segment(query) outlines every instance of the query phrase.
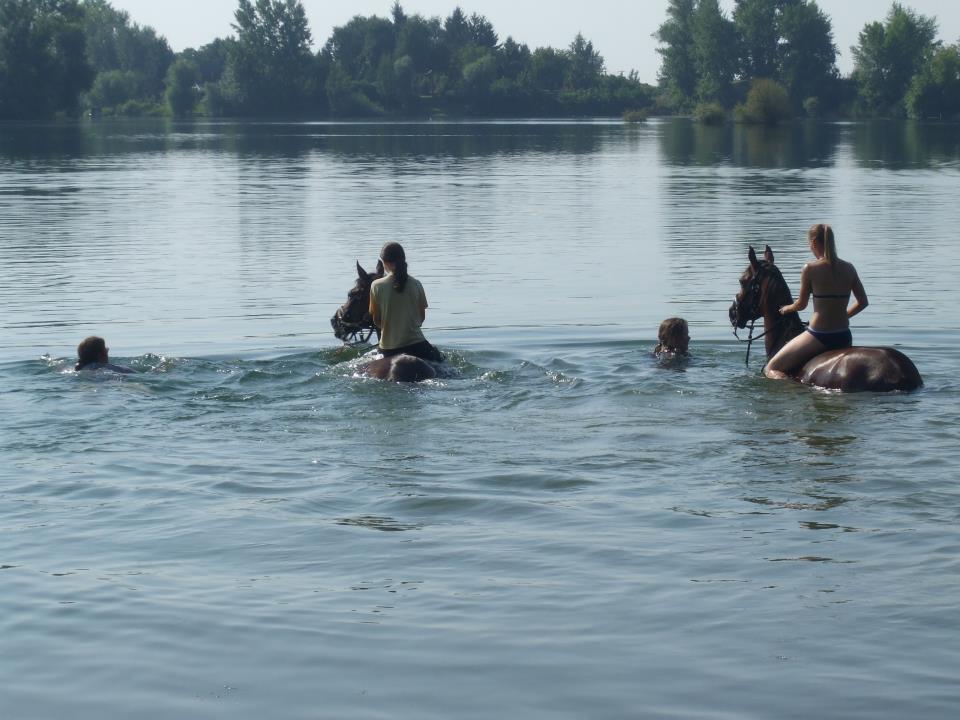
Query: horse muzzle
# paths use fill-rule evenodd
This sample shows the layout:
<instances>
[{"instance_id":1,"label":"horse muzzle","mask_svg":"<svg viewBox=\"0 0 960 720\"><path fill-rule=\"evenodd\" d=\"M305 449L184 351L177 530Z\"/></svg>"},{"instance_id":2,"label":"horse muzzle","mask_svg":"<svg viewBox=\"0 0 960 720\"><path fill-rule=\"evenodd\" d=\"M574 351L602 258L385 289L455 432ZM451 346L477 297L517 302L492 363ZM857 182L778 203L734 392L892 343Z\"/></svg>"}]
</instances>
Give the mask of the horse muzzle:
<instances>
[{"instance_id":1,"label":"horse muzzle","mask_svg":"<svg viewBox=\"0 0 960 720\"><path fill-rule=\"evenodd\" d=\"M741 315L739 309L739 303L735 300L729 309L729 318L732 326L736 328L742 329L746 327L746 321L745 317L741 322Z\"/></svg>"}]
</instances>

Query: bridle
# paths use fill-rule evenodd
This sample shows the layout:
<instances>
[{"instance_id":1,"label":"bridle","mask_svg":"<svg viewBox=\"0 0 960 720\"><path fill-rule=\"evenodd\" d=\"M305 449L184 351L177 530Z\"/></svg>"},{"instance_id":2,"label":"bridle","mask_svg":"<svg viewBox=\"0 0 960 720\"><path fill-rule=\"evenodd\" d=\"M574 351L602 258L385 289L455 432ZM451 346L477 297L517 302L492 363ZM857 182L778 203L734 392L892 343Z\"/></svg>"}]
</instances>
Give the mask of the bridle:
<instances>
[{"instance_id":1,"label":"bridle","mask_svg":"<svg viewBox=\"0 0 960 720\"><path fill-rule=\"evenodd\" d=\"M750 318L749 327L749 335L747 339L739 338L737 323L734 322L733 332L738 342L747 343L747 348L745 360L745 364L749 365L750 356L753 342L762 338L775 330L787 320L786 316L782 316L761 334L754 336L755 323L763 314L761 306L761 292L764 273L767 269L767 265L761 265L755 272L743 294L751 300L748 312ZM734 304L737 309L738 317L740 304L735 298Z\"/></svg>"},{"instance_id":2,"label":"bridle","mask_svg":"<svg viewBox=\"0 0 960 720\"><path fill-rule=\"evenodd\" d=\"M354 346L368 344L374 333L379 337L379 329L374 325L373 320L369 312L365 312L359 322L348 320L344 311L344 306L352 308L360 299L354 294L359 291L355 290L351 293L350 301L338 309L330 321L336 337L343 341L345 345Z\"/></svg>"},{"instance_id":3,"label":"bridle","mask_svg":"<svg viewBox=\"0 0 960 720\"><path fill-rule=\"evenodd\" d=\"M347 321L343 317L343 311L341 307L331 319L331 323L335 336L349 346L368 344L374 333L379 337L379 329L373 324L372 319L367 313L360 322Z\"/></svg>"}]
</instances>

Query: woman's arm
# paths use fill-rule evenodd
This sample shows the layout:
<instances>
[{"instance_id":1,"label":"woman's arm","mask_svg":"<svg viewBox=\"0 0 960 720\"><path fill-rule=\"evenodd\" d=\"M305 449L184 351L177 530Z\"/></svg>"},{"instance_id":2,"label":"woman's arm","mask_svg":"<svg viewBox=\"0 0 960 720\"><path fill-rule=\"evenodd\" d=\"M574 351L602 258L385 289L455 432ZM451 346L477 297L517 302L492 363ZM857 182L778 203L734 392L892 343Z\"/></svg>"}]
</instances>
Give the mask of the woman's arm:
<instances>
[{"instance_id":1,"label":"woman's arm","mask_svg":"<svg viewBox=\"0 0 960 720\"><path fill-rule=\"evenodd\" d=\"M809 277L809 266L805 265L801 272L801 280L799 297L793 304L780 307L780 314L784 315L803 310L807 307L811 291L811 285Z\"/></svg>"},{"instance_id":2,"label":"woman's arm","mask_svg":"<svg viewBox=\"0 0 960 720\"><path fill-rule=\"evenodd\" d=\"M848 318L851 318L864 310L870 304L864 288L855 268L853 270L853 279L852 290L855 300L854 304L849 307L847 311Z\"/></svg>"}]
</instances>

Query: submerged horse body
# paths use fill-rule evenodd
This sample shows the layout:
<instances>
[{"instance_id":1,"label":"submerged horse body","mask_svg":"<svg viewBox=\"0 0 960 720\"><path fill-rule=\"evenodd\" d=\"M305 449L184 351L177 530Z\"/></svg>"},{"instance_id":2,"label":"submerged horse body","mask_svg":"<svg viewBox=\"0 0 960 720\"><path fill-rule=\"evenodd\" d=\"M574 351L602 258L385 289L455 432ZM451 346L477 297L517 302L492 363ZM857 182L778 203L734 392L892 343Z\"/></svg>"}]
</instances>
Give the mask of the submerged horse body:
<instances>
[{"instance_id":1,"label":"submerged horse body","mask_svg":"<svg viewBox=\"0 0 960 720\"><path fill-rule=\"evenodd\" d=\"M924 384L919 372L909 357L896 349L887 347L859 347L855 346L820 353L795 371L795 378L803 384L848 392L871 391L879 392L916 390ZM797 312L781 315L778 308L794 303L789 287L775 264L772 250L767 246L761 261L751 246L749 253L750 264L740 279L741 289L729 311L730 319L735 328L743 329L749 323L763 317L766 354L770 359L788 342L805 330Z\"/></svg>"},{"instance_id":2,"label":"submerged horse body","mask_svg":"<svg viewBox=\"0 0 960 720\"><path fill-rule=\"evenodd\" d=\"M349 344L358 344L366 342L377 331L369 312L369 305L371 288L374 281L384 276L384 269L382 263L378 262L376 273L368 273L358 262L356 266L358 275L354 288L349 291L347 300L337 311L330 320L336 337ZM400 354L370 361L360 367L360 372L372 378L398 382L417 382L436 378L438 374L435 365L425 360L408 354Z\"/></svg>"}]
</instances>

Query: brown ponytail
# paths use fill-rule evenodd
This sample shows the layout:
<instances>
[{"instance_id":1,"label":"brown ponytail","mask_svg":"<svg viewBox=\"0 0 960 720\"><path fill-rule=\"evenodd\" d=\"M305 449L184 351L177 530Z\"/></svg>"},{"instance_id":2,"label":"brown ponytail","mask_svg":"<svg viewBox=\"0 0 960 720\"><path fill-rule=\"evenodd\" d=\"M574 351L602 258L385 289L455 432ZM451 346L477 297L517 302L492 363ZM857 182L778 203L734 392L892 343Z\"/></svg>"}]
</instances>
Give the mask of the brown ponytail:
<instances>
[{"instance_id":1,"label":"brown ponytail","mask_svg":"<svg viewBox=\"0 0 960 720\"><path fill-rule=\"evenodd\" d=\"M408 269L404 250L399 243L392 242L386 244L382 250L380 256L383 261L391 263L394 267L393 274L394 280L393 287L400 293L404 292L408 277Z\"/></svg>"}]
</instances>

